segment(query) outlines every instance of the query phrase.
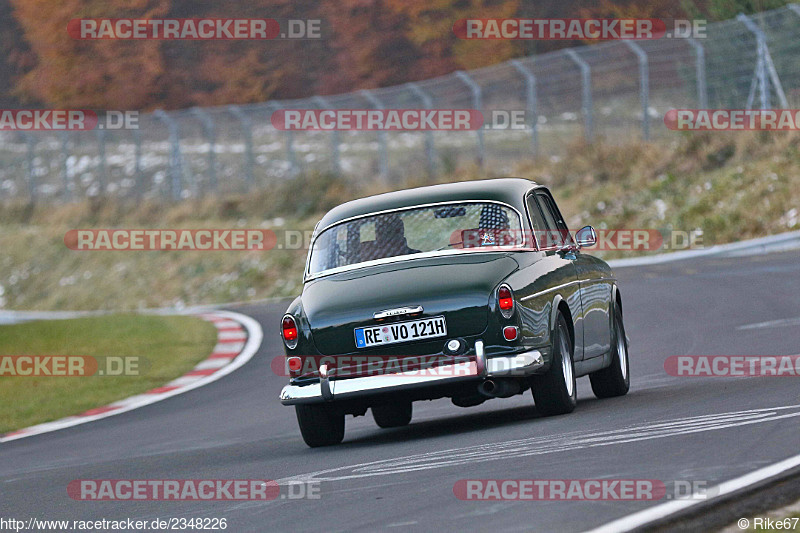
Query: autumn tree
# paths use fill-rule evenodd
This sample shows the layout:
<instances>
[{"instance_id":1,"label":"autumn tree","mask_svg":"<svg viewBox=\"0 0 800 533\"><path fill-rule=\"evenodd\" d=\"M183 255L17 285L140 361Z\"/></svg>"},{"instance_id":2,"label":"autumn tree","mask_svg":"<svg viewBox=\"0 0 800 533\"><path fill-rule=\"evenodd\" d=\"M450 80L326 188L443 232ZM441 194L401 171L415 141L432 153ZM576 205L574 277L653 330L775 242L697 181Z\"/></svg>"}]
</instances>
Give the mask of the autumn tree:
<instances>
[{"instance_id":1,"label":"autumn tree","mask_svg":"<svg viewBox=\"0 0 800 533\"><path fill-rule=\"evenodd\" d=\"M419 47L422 55L420 73L427 77L441 74L457 69L471 69L498 63L519 55L521 48L519 41L503 40L461 40L453 33L453 25L460 19L495 18L510 18L518 15L521 0L386 0L387 5L395 12L403 15L410 21L406 30L408 38Z\"/></svg>"},{"instance_id":2,"label":"autumn tree","mask_svg":"<svg viewBox=\"0 0 800 533\"><path fill-rule=\"evenodd\" d=\"M160 17L168 12L168 0L65 0L55 3L50 0L12 0L15 15L37 57L36 66L21 79L19 88L31 96L55 106L88 107L104 107L114 109L135 109L147 107L160 99L162 92L161 80L167 70L157 41L133 41L111 40L84 41L72 39L66 30L69 19L84 17Z\"/></svg>"},{"instance_id":3,"label":"autumn tree","mask_svg":"<svg viewBox=\"0 0 800 533\"><path fill-rule=\"evenodd\" d=\"M22 35L22 30L17 23L17 19L13 16L12 7L9 0L0 0L0 105L4 107L11 107L23 100L23 95L16 89L16 85L23 74L31 69L35 64L36 55L30 50L27 42Z\"/></svg>"},{"instance_id":4,"label":"autumn tree","mask_svg":"<svg viewBox=\"0 0 800 533\"><path fill-rule=\"evenodd\" d=\"M178 106L180 102L196 105L211 105L260 102L272 99L294 98L313 95L323 90L319 80L329 68L332 54L329 43L330 31L326 28L321 39L226 40L210 41L164 41L162 51L170 67L169 85L166 89L171 105ZM208 0L173 0L169 16L175 18L271 18L284 22L289 19L321 19L319 2L311 0L251 0L245 4L230 5Z\"/></svg>"}]
</instances>

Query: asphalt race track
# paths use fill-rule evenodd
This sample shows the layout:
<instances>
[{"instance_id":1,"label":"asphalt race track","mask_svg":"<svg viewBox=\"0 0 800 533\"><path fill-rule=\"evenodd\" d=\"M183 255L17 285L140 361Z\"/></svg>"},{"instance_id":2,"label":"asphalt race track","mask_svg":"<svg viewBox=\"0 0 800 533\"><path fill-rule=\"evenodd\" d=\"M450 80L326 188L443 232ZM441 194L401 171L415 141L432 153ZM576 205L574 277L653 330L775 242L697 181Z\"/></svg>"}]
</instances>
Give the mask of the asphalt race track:
<instances>
[{"instance_id":1,"label":"asphalt race track","mask_svg":"<svg viewBox=\"0 0 800 533\"><path fill-rule=\"evenodd\" d=\"M455 408L448 400L414 403L414 419L409 427L380 431L370 416L348 419L344 444L332 448L310 449L302 442L292 408L281 407L277 396L286 379L271 373L270 360L283 352L277 328L285 306L281 304L236 308L261 322L265 340L253 360L222 380L166 401L92 423L0 445L0 515L24 519L146 519L178 517L226 517L229 531L335 531L401 529L425 531L584 531L660 503L641 501L613 502L591 501L461 501L454 496L453 486L460 479L632 479L685 480L715 484L796 455L800 449L800 389L797 378L672 378L664 372L664 360L672 355L787 355L800 353L800 319L800 307L800 251L742 257L692 259L659 265L618 269L627 332L631 340L632 390L626 398L595 400L586 378L579 380L579 404L573 415L539 418L530 393L505 400L494 400L472 409ZM108 502L72 501L67 494L66 485L74 479L256 479L320 479L319 499L258 502Z\"/></svg>"}]
</instances>

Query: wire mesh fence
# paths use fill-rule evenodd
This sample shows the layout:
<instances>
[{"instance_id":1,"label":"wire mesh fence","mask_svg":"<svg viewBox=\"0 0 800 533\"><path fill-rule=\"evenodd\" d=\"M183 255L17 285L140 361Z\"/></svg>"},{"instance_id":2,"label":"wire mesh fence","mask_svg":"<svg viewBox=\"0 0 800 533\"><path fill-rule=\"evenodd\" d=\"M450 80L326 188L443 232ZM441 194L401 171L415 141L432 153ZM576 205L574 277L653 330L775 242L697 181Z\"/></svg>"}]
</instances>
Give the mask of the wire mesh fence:
<instances>
[{"instance_id":1,"label":"wire mesh fence","mask_svg":"<svg viewBox=\"0 0 800 533\"><path fill-rule=\"evenodd\" d=\"M674 38L645 41L617 41L567 49L404 85L337 95L267 103L140 114L138 129L73 132L5 132L0 134L0 198L33 198L39 200L66 201L100 195L134 199L161 198L174 201L214 193L244 192L306 173L330 173L354 180L379 178L391 182L451 172L466 165L482 165L489 175L508 175L516 161L537 156L559 157L571 141L583 137L590 142L600 138L616 144L641 139L656 141L675 134L664 126L663 117L672 108L724 108L737 109L795 107L800 99L800 6L790 5L783 8L708 25L705 39ZM477 109L487 117L498 111L524 110L526 125L521 129L480 129L473 131L285 131L276 129L269 119L279 109L382 109Z\"/></svg>"}]
</instances>

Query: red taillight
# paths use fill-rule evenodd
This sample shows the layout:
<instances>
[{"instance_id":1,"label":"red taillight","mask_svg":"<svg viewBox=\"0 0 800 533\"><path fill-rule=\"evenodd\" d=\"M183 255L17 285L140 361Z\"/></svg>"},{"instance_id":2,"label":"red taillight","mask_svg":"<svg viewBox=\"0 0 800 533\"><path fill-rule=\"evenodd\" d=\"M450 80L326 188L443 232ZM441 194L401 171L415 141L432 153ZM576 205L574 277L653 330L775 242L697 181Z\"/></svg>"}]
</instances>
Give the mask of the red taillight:
<instances>
[{"instance_id":1,"label":"red taillight","mask_svg":"<svg viewBox=\"0 0 800 533\"><path fill-rule=\"evenodd\" d=\"M501 287L498 292L499 300L499 305L501 309L505 310L509 310L513 308L513 299L511 295L511 291L505 287Z\"/></svg>"},{"instance_id":2,"label":"red taillight","mask_svg":"<svg viewBox=\"0 0 800 533\"><path fill-rule=\"evenodd\" d=\"M298 332L295 320L291 315L286 315L282 321L282 335L285 343L288 347L293 348L296 346L298 337Z\"/></svg>"},{"instance_id":3,"label":"red taillight","mask_svg":"<svg viewBox=\"0 0 800 533\"><path fill-rule=\"evenodd\" d=\"M509 287L504 285L499 288L497 293L498 297L498 305L502 314L506 318L510 318L512 314L514 308L514 304L513 295Z\"/></svg>"},{"instance_id":4,"label":"red taillight","mask_svg":"<svg viewBox=\"0 0 800 533\"><path fill-rule=\"evenodd\" d=\"M517 339L518 333L518 329L513 326L505 326L503 332L504 338L508 341L513 341Z\"/></svg>"}]
</instances>

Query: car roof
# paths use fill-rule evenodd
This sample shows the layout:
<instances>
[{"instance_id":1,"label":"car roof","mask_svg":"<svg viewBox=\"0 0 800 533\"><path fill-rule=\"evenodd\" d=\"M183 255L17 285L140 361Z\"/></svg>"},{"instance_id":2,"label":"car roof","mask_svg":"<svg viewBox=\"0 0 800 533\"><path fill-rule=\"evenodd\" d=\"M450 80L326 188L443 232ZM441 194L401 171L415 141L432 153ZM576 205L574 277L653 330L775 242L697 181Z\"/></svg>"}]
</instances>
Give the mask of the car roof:
<instances>
[{"instance_id":1,"label":"car roof","mask_svg":"<svg viewBox=\"0 0 800 533\"><path fill-rule=\"evenodd\" d=\"M538 185L535 181L519 178L496 178L490 179L441 184L397 191L371 196L344 203L330 210L322 219L317 226L319 230L346 219L383 211L408 208L420 205L456 201L496 201L508 204L524 213L524 194Z\"/></svg>"}]
</instances>

